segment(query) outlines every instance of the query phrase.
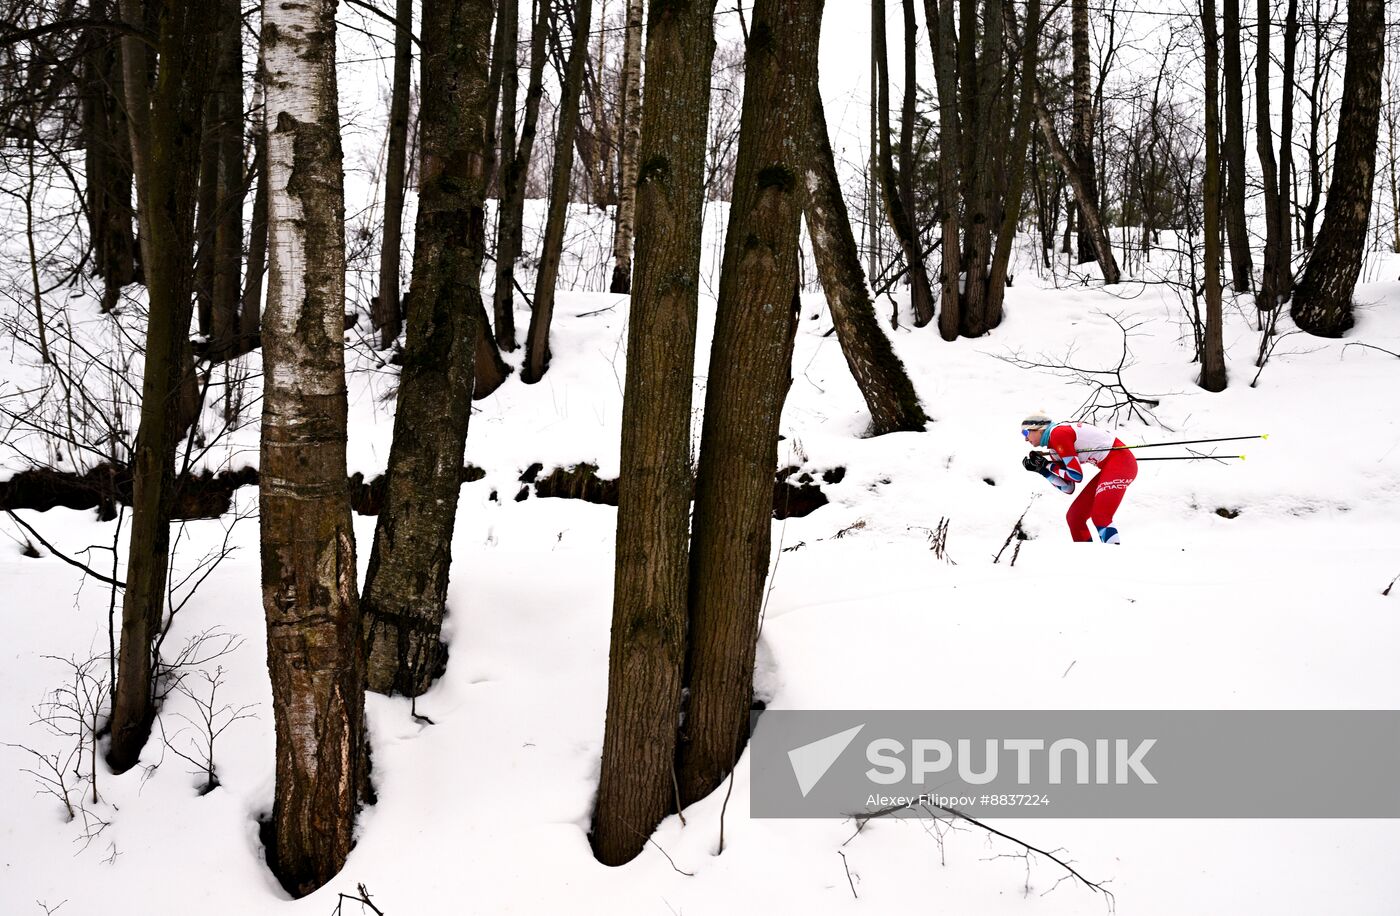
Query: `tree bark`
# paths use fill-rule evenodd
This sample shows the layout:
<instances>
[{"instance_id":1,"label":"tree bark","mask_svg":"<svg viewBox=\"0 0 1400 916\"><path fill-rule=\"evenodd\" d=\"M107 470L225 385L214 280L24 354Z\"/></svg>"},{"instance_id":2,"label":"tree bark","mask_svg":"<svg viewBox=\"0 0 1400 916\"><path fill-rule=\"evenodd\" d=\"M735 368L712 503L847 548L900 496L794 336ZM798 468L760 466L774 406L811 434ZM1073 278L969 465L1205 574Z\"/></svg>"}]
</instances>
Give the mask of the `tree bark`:
<instances>
[{"instance_id":1,"label":"tree bark","mask_svg":"<svg viewBox=\"0 0 1400 916\"><path fill-rule=\"evenodd\" d=\"M403 312L400 296L400 273L402 238L402 218L405 196L409 99L412 65L411 29L413 0L397 0L395 10L394 64L387 143L383 240L380 255L378 293L373 303L371 317L373 326L379 330L381 349L390 347L402 331Z\"/></svg>"},{"instance_id":2,"label":"tree bark","mask_svg":"<svg viewBox=\"0 0 1400 916\"><path fill-rule=\"evenodd\" d=\"M550 362L549 336L571 191L575 133L578 129L580 92L587 53L587 41L591 16L591 0L575 0L573 33L567 72L561 89L551 189L541 257L538 267L533 308L526 343L526 356L521 372L521 380L532 385L541 379Z\"/></svg>"},{"instance_id":3,"label":"tree bark","mask_svg":"<svg viewBox=\"0 0 1400 916\"><path fill-rule=\"evenodd\" d=\"M1353 325L1352 297L1365 253L1378 134L1385 33L1384 0L1351 0L1348 6L1347 37L1348 52L1333 169L1322 222L1306 268L1292 299L1291 314L1299 328L1315 336L1340 337Z\"/></svg>"},{"instance_id":4,"label":"tree bark","mask_svg":"<svg viewBox=\"0 0 1400 916\"><path fill-rule=\"evenodd\" d=\"M1224 156L1226 171L1225 226L1229 241L1232 287L1237 292L1248 292L1252 287L1252 262L1249 237L1245 215L1245 148L1243 110L1243 80L1240 53L1240 0L1224 0L1224 38L1223 47L1225 111ZM1261 6L1270 0L1260 0Z\"/></svg>"},{"instance_id":5,"label":"tree bark","mask_svg":"<svg viewBox=\"0 0 1400 916\"><path fill-rule=\"evenodd\" d=\"M1119 270L1096 206L1090 197L1083 177L1058 138L1051 115L1046 107L1037 80L1034 102L1041 133L1052 156L1057 161L1069 184L1078 207L1077 211L1083 224L1087 225L1106 285L1116 285L1120 279Z\"/></svg>"},{"instance_id":6,"label":"tree bark","mask_svg":"<svg viewBox=\"0 0 1400 916\"><path fill-rule=\"evenodd\" d=\"M102 311L109 312L119 301L121 287L136 280L138 254L133 225L131 152L119 48L110 31L95 25L84 33L83 80L83 140L85 157L86 207L93 260L93 272L104 279ZM90 0L88 14L96 23L113 19L113 0Z\"/></svg>"},{"instance_id":7,"label":"tree bark","mask_svg":"<svg viewBox=\"0 0 1400 916\"><path fill-rule=\"evenodd\" d=\"M1089 0L1072 0L1072 47L1073 139L1073 161L1083 187L1082 194L1076 192L1076 198L1082 198L1094 212L1092 218L1085 212L1087 204L1081 201L1078 240L1078 259L1081 264L1096 259L1099 250L1095 238L1093 224L1099 221L1099 199L1094 148L1094 127L1089 52Z\"/></svg>"},{"instance_id":8,"label":"tree bark","mask_svg":"<svg viewBox=\"0 0 1400 916\"><path fill-rule=\"evenodd\" d=\"M368 687L373 691L417 696L425 692L446 664L446 648L441 640L465 442L470 416L478 315L467 304L481 301L480 274L484 252L484 209L489 151L485 130L489 103L488 52L492 0L453 0L424 6L420 188L410 313L399 387L384 506L378 518L363 596Z\"/></svg>"},{"instance_id":9,"label":"tree bark","mask_svg":"<svg viewBox=\"0 0 1400 916\"><path fill-rule=\"evenodd\" d=\"M696 490L690 561L690 623L687 683L689 698L679 749L678 781L682 806L697 801L718 787L732 770L748 737L753 671L764 583L769 569L772 520L772 482L776 467L781 414L791 379L791 359L798 319L798 234L803 198L800 176L810 161L808 122L817 103L817 62L823 0L756 0L746 55L746 82L733 195L720 282L714 341L711 352Z\"/></svg>"},{"instance_id":10,"label":"tree bark","mask_svg":"<svg viewBox=\"0 0 1400 916\"><path fill-rule=\"evenodd\" d=\"M498 224L494 294L495 341L502 350L513 351L517 348L514 315L514 269L523 244L523 215L525 187L537 126L539 108L543 90L543 72L547 54L547 33L553 0L537 0L531 40L531 60L525 107L521 123L519 147L508 160L503 162L502 187ZM477 387L480 392L483 380L478 376Z\"/></svg>"},{"instance_id":11,"label":"tree bark","mask_svg":"<svg viewBox=\"0 0 1400 916\"><path fill-rule=\"evenodd\" d=\"M959 163L963 148L958 106L957 38L953 18L953 0L925 0L926 26L930 34L938 97L940 133L939 162L940 216L942 237L941 252L941 309L939 315L939 333L946 342L958 338L961 323L961 256Z\"/></svg>"},{"instance_id":12,"label":"tree bark","mask_svg":"<svg viewBox=\"0 0 1400 916\"><path fill-rule=\"evenodd\" d=\"M335 65L335 0L312 0L299 4L267 4L261 42L267 74L265 112L269 146L270 244L269 296L263 324L264 384L260 497L262 582L276 740L276 780L267 861L285 889L300 898L335 877L353 844L358 795L364 774L363 661L361 654L354 537L345 479L347 404L344 370L344 197Z\"/></svg>"},{"instance_id":13,"label":"tree bark","mask_svg":"<svg viewBox=\"0 0 1400 916\"><path fill-rule=\"evenodd\" d=\"M264 278L266 270L268 235L268 200L267 139L266 126L261 113L265 105L265 91L262 86L262 67L260 58L258 67L259 93L258 117L252 128L254 153L253 171L256 184L250 229L246 275L239 323L240 345L241 352L250 352L260 345L261 317Z\"/></svg>"},{"instance_id":14,"label":"tree bark","mask_svg":"<svg viewBox=\"0 0 1400 916\"><path fill-rule=\"evenodd\" d=\"M872 49L877 69L876 103L879 121L879 138L878 177L887 217L900 245L906 264L906 275L910 284L911 304L915 326L922 327L934 318L933 295L915 225L911 200L906 200L900 189L900 177L895 173L894 155L890 139L888 55L885 28L885 0L872 0Z\"/></svg>"},{"instance_id":15,"label":"tree bark","mask_svg":"<svg viewBox=\"0 0 1400 916\"><path fill-rule=\"evenodd\" d=\"M1208 391L1221 392L1228 386L1223 346L1221 274L1222 259L1221 240L1220 188L1221 168L1219 144L1220 120L1218 108L1219 88L1219 54L1214 0L1202 0L1201 14L1204 40L1205 96L1205 169L1203 181L1204 237L1204 296L1206 303L1206 317L1201 349L1201 369L1199 384Z\"/></svg>"},{"instance_id":16,"label":"tree bark","mask_svg":"<svg viewBox=\"0 0 1400 916\"><path fill-rule=\"evenodd\" d=\"M133 493L131 533L108 761L114 772L123 773L137 762L153 721L153 647L165 606L175 454L182 428L181 393L186 389L193 285L194 203L198 181L202 117L214 40L208 17L186 4L166 3L161 8L158 44L161 77L152 91L148 89L145 39L129 33L122 38L123 70L148 300L148 323L140 421L132 458ZM122 0L122 19L137 29L143 28L142 0Z\"/></svg>"},{"instance_id":17,"label":"tree bark","mask_svg":"<svg viewBox=\"0 0 1400 916\"><path fill-rule=\"evenodd\" d=\"M706 142L714 39L714 0L654 4L646 43L648 87L644 97L638 183L638 226L623 408L616 559L605 738L591 843L602 863L617 866L633 859L673 804L673 779L687 627L688 539L691 480L689 453Z\"/></svg>"},{"instance_id":18,"label":"tree bark","mask_svg":"<svg viewBox=\"0 0 1400 916\"><path fill-rule=\"evenodd\" d=\"M1283 93L1281 101L1281 122L1279 144L1279 200L1280 224L1279 259L1276 264L1276 291L1279 302L1291 299L1293 284L1292 257L1293 241L1291 215L1293 207L1293 102L1296 86L1295 66L1299 25L1297 15L1297 0L1289 0L1285 19Z\"/></svg>"},{"instance_id":19,"label":"tree bark","mask_svg":"<svg viewBox=\"0 0 1400 916\"><path fill-rule=\"evenodd\" d=\"M1006 160L1007 186L1003 199L1001 224L998 229L987 284L987 324L989 328L999 325L1003 316L1003 303L1008 279L1012 246L1021 214L1028 144L1033 128L1034 112L1033 99L1039 52L1040 30L1040 0L1027 0L1025 30L1020 40L1021 60L1020 86L1009 151ZM1015 15L1013 3L1006 3L1003 8L1007 23L1007 31L1014 38Z\"/></svg>"},{"instance_id":20,"label":"tree bark","mask_svg":"<svg viewBox=\"0 0 1400 916\"><path fill-rule=\"evenodd\" d=\"M637 162L637 148L640 140L641 90L641 53L643 29L643 0L627 0L626 34L621 75L622 87L620 103L621 123L619 142L619 196L613 245L614 263L610 292L617 294L626 294L631 292L632 244L635 225Z\"/></svg>"},{"instance_id":21,"label":"tree bark","mask_svg":"<svg viewBox=\"0 0 1400 916\"><path fill-rule=\"evenodd\" d=\"M813 109L808 125L808 159L803 171L805 195L804 210L817 269L844 357L871 414L870 434L876 436L898 431L922 431L928 420L905 368L893 350L876 316L840 184L819 94L814 94Z\"/></svg>"},{"instance_id":22,"label":"tree bark","mask_svg":"<svg viewBox=\"0 0 1400 916\"><path fill-rule=\"evenodd\" d=\"M1279 178L1273 138L1270 99L1271 41L1270 36L1270 4L1266 0L1257 3L1256 28L1256 150L1259 160L1264 203L1266 236L1264 245L1262 274L1255 298L1257 311L1271 311L1278 306L1277 272L1279 259L1288 257L1288 251L1279 249L1281 224L1288 218L1280 209ZM1237 4L1238 0L1227 0L1231 5Z\"/></svg>"},{"instance_id":23,"label":"tree bark","mask_svg":"<svg viewBox=\"0 0 1400 916\"><path fill-rule=\"evenodd\" d=\"M243 130L244 123L242 49L242 20L240 0L218 0L218 58L214 99L218 113L215 138L217 157L217 206L213 215L212 278L212 300L213 320L207 353L212 360L221 360L237 355L242 286L241 277L243 250L243 204L245 193Z\"/></svg>"}]
</instances>

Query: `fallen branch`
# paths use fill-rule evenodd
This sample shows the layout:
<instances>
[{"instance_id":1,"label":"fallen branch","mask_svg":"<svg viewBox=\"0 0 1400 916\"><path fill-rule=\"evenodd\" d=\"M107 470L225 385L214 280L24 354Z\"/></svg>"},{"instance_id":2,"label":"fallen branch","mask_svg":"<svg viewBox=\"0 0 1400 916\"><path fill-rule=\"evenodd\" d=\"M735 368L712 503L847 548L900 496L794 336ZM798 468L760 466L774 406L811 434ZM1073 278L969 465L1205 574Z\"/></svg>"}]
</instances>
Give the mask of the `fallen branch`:
<instances>
[{"instance_id":1,"label":"fallen branch","mask_svg":"<svg viewBox=\"0 0 1400 916\"><path fill-rule=\"evenodd\" d=\"M41 535L31 526L16 515L12 510L4 510L9 517L37 540L56 557L69 565L81 570L99 581L121 588L127 587L125 582L107 576L94 570L90 567L64 554L56 548Z\"/></svg>"}]
</instances>

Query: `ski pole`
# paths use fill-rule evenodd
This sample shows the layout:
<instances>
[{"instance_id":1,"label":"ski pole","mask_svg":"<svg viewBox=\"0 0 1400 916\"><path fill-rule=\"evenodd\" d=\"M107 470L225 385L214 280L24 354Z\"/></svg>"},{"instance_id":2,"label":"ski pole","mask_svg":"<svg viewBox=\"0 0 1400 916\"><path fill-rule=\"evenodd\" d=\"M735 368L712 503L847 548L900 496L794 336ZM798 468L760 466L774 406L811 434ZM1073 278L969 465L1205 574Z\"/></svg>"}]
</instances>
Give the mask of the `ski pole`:
<instances>
[{"instance_id":1,"label":"ski pole","mask_svg":"<svg viewBox=\"0 0 1400 916\"><path fill-rule=\"evenodd\" d=\"M1205 439L1138 444L1134 445L1117 446L1105 449L1095 449L1090 451L1101 451L1132 450L1142 448L1176 445L1184 445L1260 439L1267 440L1270 434L1259 434L1244 436L1211 438Z\"/></svg>"},{"instance_id":2,"label":"ski pole","mask_svg":"<svg viewBox=\"0 0 1400 916\"><path fill-rule=\"evenodd\" d=\"M1245 460L1246 456L1242 454L1238 455L1219 456L1215 455L1181 456L1159 457L1145 457L1136 459L1140 461L1177 460L1215 460L1232 459Z\"/></svg>"}]
</instances>

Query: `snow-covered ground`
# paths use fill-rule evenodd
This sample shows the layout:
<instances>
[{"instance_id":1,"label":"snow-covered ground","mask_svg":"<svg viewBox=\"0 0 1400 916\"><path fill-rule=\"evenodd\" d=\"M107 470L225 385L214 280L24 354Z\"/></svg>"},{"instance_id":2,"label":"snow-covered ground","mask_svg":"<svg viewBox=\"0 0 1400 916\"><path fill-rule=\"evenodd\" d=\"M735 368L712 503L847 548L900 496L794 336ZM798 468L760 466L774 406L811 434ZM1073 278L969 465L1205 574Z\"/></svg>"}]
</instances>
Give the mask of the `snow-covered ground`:
<instances>
[{"instance_id":1,"label":"snow-covered ground","mask_svg":"<svg viewBox=\"0 0 1400 916\"><path fill-rule=\"evenodd\" d=\"M1347 342L1284 336L1254 388L1257 336L1248 299L1226 310L1231 388L1215 396L1194 386L1190 326L1173 288L1128 281L1115 290L1040 274L1023 250L1005 321L990 337L948 344L902 320L892 337L933 419L926 432L862 439L867 418L818 292L805 296L779 460L814 472L847 469L816 513L773 524L774 561L759 650L758 692L772 707L980 709L1400 708L1400 592L1380 594L1400 569L1400 360L1348 341L1400 350L1399 259L1380 255L1368 264L1357 325ZM177 581L225 543L235 548L190 598L165 643L168 657L200 633L219 632L244 642L203 669L224 668L215 706L254 714L229 725L214 747L219 787L202 796L191 764L195 700L174 693L138 768L116 778L102 766L72 821L56 798L37 791L33 751L66 756L74 744L35 722L78 661L105 677L110 592L53 556L25 557L19 527L0 521L0 914L328 914L362 883L383 913L875 913L1078 914L1108 911L1109 899L1068 880L1056 864L972 827L913 820L872 822L857 837L852 822L749 819L749 760L741 759L727 806L723 792L664 822L638 860L614 870L595 863L586 840L603 734L615 510L571 499L516 499L526 467L594 463L605 478L617 474L627 298L573 290L559 295L550 372L534 387L513 377L474 414L466 456L487 475L462 487L447 631L453 650L445 678L411 710L407 700L368 699L378 803L363 813L359 842L340 877L310 898L290 902L263 864L256 819L272 805L273 735L259 588L255 492L241 491L233 515L184 524L175 561ZM1376 820L1035 820L995 820L995 826L1063 857L1111 891L1122 914L1396 914L1400 822ZM1154 425L1119 417L1126 441L1270 433L1268 441L1242 443L1247 462L1145 462L1118 518L1124 546L1071 545L1062 518L1069 501L1020 468L1019 419L1037 409L1066 417L1091 391L1056 373L1019 368L999 356L1104 369L1118 364L1123 338L1111 315L1132 329L1124 378L1132 392L1160 400ZM40 416L131 436L139 371L140 298L126 302L120 322L97 315L91 294L49 294L50 327L98 352L131 355L65 383L99 396L89 405L39 370L26 346L0 338L0 394L11 407L47 396ZM386 61L347 31L340 66L352 248L376 225ZM862 162L864 11L830 3L822 83L841 159ZM393 372L363 345L364 323L350 336L350 471L381 472L392 428ZM215 373L196 465L216 469L257 464L258 355L237 362L239 412L229 421L222 375ZM21 516L62 551L109 572L116 523L60 508ZM605 215L575 212L563 282L598 287L611 231ZM99 460L18 428L4 434L0 480L34 462L83 469ZM0 250L1 315L28 321L27 261ZM715 302L702 299L695 389L696 443ZM702 289L714 293L724 207L709 209ZM352 261L350 304L364 306L374 260ZM1019 559L991 561L1029 504ZM948 519L947 560L929 550L929 532ZM375 519L356 518L362 565Z\"/></svg>"},{"instance_id":2,"label":"snow-covered ground","mask_svg":"<svg viewBox=\"0 0 1400 916\"><path fill-rule=\"evenodd\" d=\"M1249 387L1258 337L1239 308L1226 316L1232 387L1216 396L1196 388L1181 305L1164 286L1046 288L1026 269L1008 294L1007 321L989 337L950 344L904 323L892 336L934 420L925 433L862 439L866 413L841 357L820 295L805 296L781 460L816 471L845 467L824 508L774 525L775 558L759 653L758 692L779 708L1396 708L1397 597L1379 594L1400 567L1400 423L1392 404L1400 361L1376 351L1296 335L1283 339L1256 387ZM0 747L0 912L37 914L66 900L62 913L328 913L362 882L383 912L829 912L1088 913L1109 905L1047 860L967 826L877 821L853 839L851 822L750 820L747 756L739 765L727 810L721 793L664 822L638 860L614 870L593 861L586 836L602 744L615 510L577 500L515 498L524 468L594 462L605 477L616 473L627 300L602 293L566 293L560 302L551 372L535 387L511 378L474 416L466 456L488 475L462 488L448 630L453 649L446 677L416 705L435 725L414 721L406 700L369 698L378 804L364 812L359 842L341 876L311 898L290 903L263 865L256 818L271 805L273 757L254 518L233 525L233 555L215 569L176 621L168 646L214 627L247 640L226 658L218 705L257 705L216 743L219 789L198 796L201 779L155 735L137 769L115 778L98 762L98 801L71 823L54 797L36 793L27 752ZM1003 820L996 825L1039 847L1062 849L1091 880L1108 882L1120 913L1394 913L1400 825L1393 821ZM1039 408L1062 416L1078 406L1088 389L996 358L1016 353L1098 369L1118 362L1121 336L1109 313L1136 327L1124 376L1133 392L1160 398L1159 427L1125 421L1121 435L1134 441L1270 433L1267 442L1246 443L1247 462L1146 462L1119 515L1123 547L1071 545L1061 516L1069 501L1020 468L1019 418ZM56 753L66 742L34 724L34 708L66 678L66 660L106 655L109 592L53 557L29 558L9 541L0 546L0 740ZM354 357L351 468L376 473L388 450L390 377ZM1365 284L1354 339L1400 351L1400 282ZM112 542L114 523L62 509L24 516L66 554ZM186 570L224 539L229 519L188 522L176 567ZM188 752L193 701L176 693L162 715L169 743ZM1014 567L991 560L1029 502L1027 540ZM713 299L703 300L695 406L701 403ZM928 533L949 518L948 562L929 551ZM363 563L375 520L356 519Z\"/></svg>"}]
</instances>

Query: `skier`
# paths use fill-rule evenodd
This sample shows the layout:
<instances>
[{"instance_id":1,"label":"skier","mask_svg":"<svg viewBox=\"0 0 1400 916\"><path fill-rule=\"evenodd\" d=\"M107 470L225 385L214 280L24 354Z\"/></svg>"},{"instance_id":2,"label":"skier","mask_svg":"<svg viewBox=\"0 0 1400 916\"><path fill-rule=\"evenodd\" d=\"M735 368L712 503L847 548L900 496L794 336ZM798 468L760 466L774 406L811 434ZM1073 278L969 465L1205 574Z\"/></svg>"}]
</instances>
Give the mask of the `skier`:
<instances>
[{"instance_id":1,"label":"skier","mask_svg":"<svg viewBox=\"0 0 1400 916\"><path fill-rule=\"evenodd\" d=\"M1073 540L1077 542L1093 542L1086 524L1092 519L1101 543L1120 544L1119 532L1111 523L1127 489L1137 475L1137 461L1130 450L1110 432L1087 424L1074 422L1055 422L1043 414L1035 414L1026 418L1021 425L1022 435L1034 447L1022 463L1026 469L1042 475L1063 493L1070 494L1085 477L1080 461L1099 466L1099 475L1086 485L1072 503L1066 517Z\"/></svg>"}]
</instances>

